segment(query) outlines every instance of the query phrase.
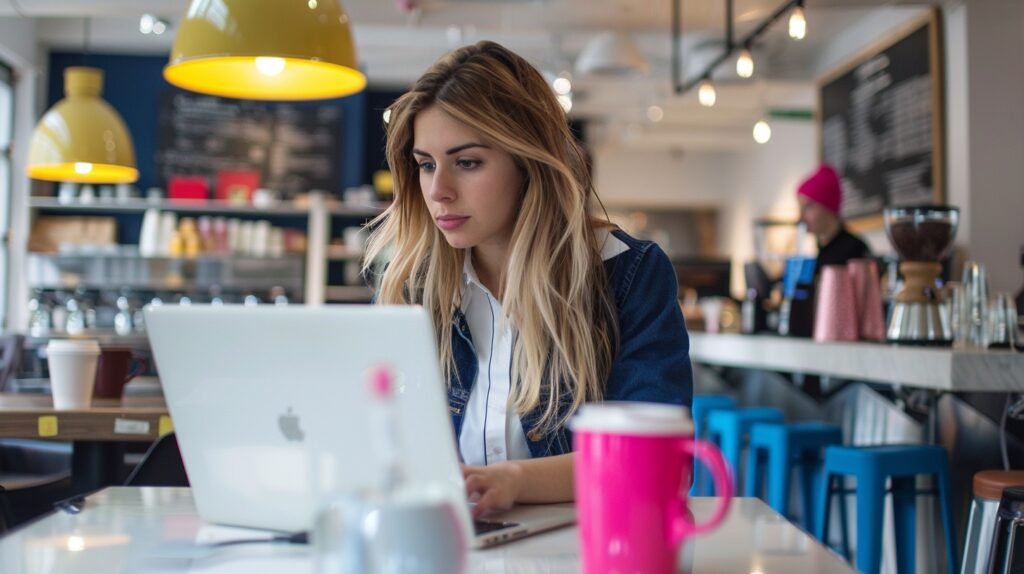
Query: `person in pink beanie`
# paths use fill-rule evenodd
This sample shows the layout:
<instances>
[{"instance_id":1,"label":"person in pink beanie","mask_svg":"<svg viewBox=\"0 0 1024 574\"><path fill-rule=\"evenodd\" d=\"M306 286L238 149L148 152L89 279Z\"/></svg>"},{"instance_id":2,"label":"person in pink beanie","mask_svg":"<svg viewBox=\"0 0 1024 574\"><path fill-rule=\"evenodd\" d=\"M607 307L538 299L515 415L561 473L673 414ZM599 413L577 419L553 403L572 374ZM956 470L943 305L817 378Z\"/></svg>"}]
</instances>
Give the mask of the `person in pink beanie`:
<instances>
[{"instance_id":1,"label":"person in pink beanie","mask_svg":"<svg viewBox=\"0 0 1024 574\"><path fill-rule=\"evenodd\" d=\"M817 171L801 182L797 190L797 197L800 208L800 219L817 239L818 249L816 272L820 272L824 265L844 264L851 259L871 256L870 249L862 240L847 230L840 216L840 209L842 201L842 191L840 179L835 169L826 164L822 164Z\"/></svg>"}]
</instances>

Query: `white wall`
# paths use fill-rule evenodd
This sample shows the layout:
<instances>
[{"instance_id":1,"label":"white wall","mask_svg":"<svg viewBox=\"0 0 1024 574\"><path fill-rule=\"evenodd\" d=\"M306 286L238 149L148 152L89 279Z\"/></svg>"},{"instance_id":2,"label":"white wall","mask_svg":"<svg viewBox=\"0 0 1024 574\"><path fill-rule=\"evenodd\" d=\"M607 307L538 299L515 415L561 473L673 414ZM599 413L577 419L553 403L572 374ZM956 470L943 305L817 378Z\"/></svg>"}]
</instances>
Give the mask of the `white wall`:
<instances>
[{"instance_id":1,"label":"white wall","mask_svg":"<svg viewBox=\"0 0 1024 574\"><path fill-rule=\"evenodd\" d=\"M38 116L37 110L42 78L40 62L42 56L37 44L35 24L31 19L0 17L0 60L15 70L15 106L12 187L12 195L9 202L0 201L0 205L6 204L10 211L10 230L8 252L8 265L5 289L7 296L0 299L0 304L8 307L1 310L4 328L23 331L27 324L27 288L23 280L28 230L28 212L29 180L18 169L27 163L28 142Z\"/></svg>"},{"instance_id":2,"label":"white wall","mask_svg":"<svg viewBox=\"0 0 1024 574\"><path fill-rule=\"evenodd\" d=\"M683 152L653 149L636 149L610 144L594 150L594 171L595 187L600 198L608 208L625 207L656 210L667 208L715 208L719 214L717 226L718 252L724 254L729 252L728 233L732 226L725 216L735 199L736 187L730 184L729 176L733 160L732 154L723 152Z\"/></svg>"},{"instance_id":3,"label":"white wall","mask_svg":"<svg viewBox=\"0 0 1024 574\"><path fill-rule=\"evenodd\" d=\"M799 215L795 193L798 183L817 167L816 134L815 122L809 121L771 121L772 137L768 144L758 145L752 142L748 150L734 154L731 164L729 185L736 191L735 198L722 213L727 235L724 239L727 246L726 252L732 257L732 289L734 296L741 296L745 287L742 264L754 258L753 220L765 217L795 221Z\"/></svg>"},{"instance_id":4,"label":"white wall","mask_svg":"<svg viewBox=\"0 0 1024 574\"><path fill-rule=\"evenodd\" d=\"M1024 74L1020 65L1024 60L1024 2L999 0L971 0L963 5L966 10L967 133L970 170L967 175L969 197L968 224L968 256L987 265L991 291L1016 291L1021 285L1019 254L1024 242L1024 113L1021 108L1024 98Z\"/></svg>"},{"instance_id":5,"label":"white wall","mask_svg":"<svg viewBox=\"0 0 1024 574\"><path fill-rule=\"evenodd\" d=\"M600 197L607 205L653 208L687 206L701 207L722 205L733 195L732 189L723 183L723 175L727 173L733 154L722 152L676 152L658 149L637 149L621 146L603 146L594 150L594 172L595 186Z\"/></svg>"},{"instance_id":6,"label":"white wall","mask_svg":"<svg viewBox=\"0 0 1024 574\"><path fill-rule=\"evenodd\" d=\"M968 127L968 105L969 101L967 43L967 9L963 2L944 9L945 69L945 128L947 177L946 182L947 202L960 208L963 216L960 221L956 244L961 247L968 244L971 230L970 221L970 151Z\"/></svg>"}]
</instances>

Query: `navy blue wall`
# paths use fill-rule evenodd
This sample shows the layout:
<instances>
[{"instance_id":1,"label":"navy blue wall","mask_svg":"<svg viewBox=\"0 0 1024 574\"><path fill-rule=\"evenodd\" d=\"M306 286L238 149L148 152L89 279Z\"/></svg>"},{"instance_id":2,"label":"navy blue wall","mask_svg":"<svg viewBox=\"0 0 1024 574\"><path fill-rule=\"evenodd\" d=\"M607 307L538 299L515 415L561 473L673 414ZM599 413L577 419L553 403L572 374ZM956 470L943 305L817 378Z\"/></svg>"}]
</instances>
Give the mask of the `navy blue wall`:
<instances>
[{"instance_id":1,"label":"navy blue wall","mask_svg":"<svg viewBox=\"0 0 1024 574\"><path fill-rule=\"evenodd\" d=\"M66 67L86 65L99 68L105 71L104 97L123 117L133 138L140 178L136 185L142 190L154 185L165 188L167 182L155 180L155 155L158 138L157 127L160 97L165 90L178 90L163 79L162 70L167 61L167 56L147 56L90 54L85 62L81 53L52 52L49 57L48 108L63 97L64 85L63 74ZM332 101L342 108L342 130L339 162L341 167L338 188L330 191L339 192L346 187L368 183L372 174L367 173L366 134L367 96L365 92Z\"/></svg>"},{"instance_id":2,"label":"navy blue wall","mask_svg":"<svg viewBox=\"0 0 1024 574\"><path fill-rule=\"evenodd\" d=\"M385 155L386 134L383 119L383 113L403 92L391 90L380 90L372 91L368 90L366 97L366 106L364 138L363 146L365 150L365 166L367 177L372 178L372 174L377 170L388 169Z\"/></svg>"}]
</instances>

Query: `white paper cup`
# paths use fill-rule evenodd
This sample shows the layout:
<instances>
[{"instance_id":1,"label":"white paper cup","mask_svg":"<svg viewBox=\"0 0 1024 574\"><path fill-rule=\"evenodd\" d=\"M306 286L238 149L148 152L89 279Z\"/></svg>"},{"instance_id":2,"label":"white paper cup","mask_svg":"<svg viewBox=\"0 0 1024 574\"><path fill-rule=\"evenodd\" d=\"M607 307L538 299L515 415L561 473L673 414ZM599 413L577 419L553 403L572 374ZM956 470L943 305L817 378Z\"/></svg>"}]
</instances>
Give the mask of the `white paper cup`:
<instances>
[{"instance_id":1,"label":"white paper cup","mask_svg":"<svg viewBox=\"0 0 1024 574\"><path fill-rule=\"evenodd\" d=\"M96 340L51 340L47 347L47 352L54 408L60 410L90 408L95 380L98 359L100 355L100 346Z\"/></svg>"}]
</instances>

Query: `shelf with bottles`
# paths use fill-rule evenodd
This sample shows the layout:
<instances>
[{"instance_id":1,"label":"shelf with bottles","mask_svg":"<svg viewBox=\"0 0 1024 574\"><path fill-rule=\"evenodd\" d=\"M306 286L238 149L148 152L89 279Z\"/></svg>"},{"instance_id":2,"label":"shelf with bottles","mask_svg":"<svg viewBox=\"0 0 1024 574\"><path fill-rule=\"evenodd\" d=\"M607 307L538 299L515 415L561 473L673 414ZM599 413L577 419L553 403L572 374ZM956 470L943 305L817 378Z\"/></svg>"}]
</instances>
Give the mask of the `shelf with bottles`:
<instances>
[{"instance_id":1,"label":"shelf with bottles","mask_svg":"<svg viewBox=\"0 0 1024 574\"><path fill-rule=\"evenodd\" d=\"M235 261L234 268L242 268L259 264L250 262L261 258L277 259L276 255L301 254L305 258L304 267L293 270L303 282L301 300L314 304L326 302L327 266L358 264L359 256L354 252L334 250L332 260L327 252L332 228L360 227L384 211L387 204L374 201L365 192L361 197L346 193L344 203L323 192L310 192L292 200L240 204L215 200L186 200L136 197L137 193L130 186L114 188L101 187L88 193L78 188L60 198L57 191L53 197L33 196L29 200L33 221L33 234L38 224L69 227L69 220L78 219L82 229L99 233L102 239L91 243L105 245L128 245L138 242L139 252L153 261L164 259L167 265L209 267L215 259ZM64 249L60 241L80 242L87 234L72 230L60 233L43 249L30 243L29 252L50 252L82 259L104 259L103 265L117 265L111 261L118 257L135 261L134 255L123 255L120 247ZM33 280L31 285L53 288L73 286L82 283L91 287L106 287L109 283L76 278L55 280ZM189 241L189 232L182 233L180 222L192 219L201 241ZM140 288L166 288L168 283L141 281L125 284ZM284 254L277 248L282 242L266 231L268 223L283 233ZM217 246L213 249L195 248L208 243L211 228ZM175 255L188 255L193 263L176 263ZM143 230L147 219L157 222L157 233L152 232L153 223ZM270 276L280 282L283 275L275 270ZM187 284L183 287L203 287L205 283ZM252 287L266 288L265 283L253 283Z\"/></svg>"},{"instance_id":2,"label":"shelf with bottles","mask_svg":"<svg viewBox=\"0 0 1024 574\"><path fill-rule=\"evenodd\" d=\"M326 288L324 294L324 301L330 303L365 303L370 301L373 293L362 274L362 267L363 251L361 245L354 246L350 243L345 245L333 244L328 247Z\"/></svg>"},{"instance_id":3,"label":"shelf with bottles","mask_svg":"<svg viewBox=\"0 0 1024 574\"><path fill-rule=\"evenodd\" d=\"M277 284L267 287L230 288L217 284L206 286L191 285L184 289L108 287L96 288L81 283L73 289L35 288L29 303L29 319L28 334L30 339L41 340L57 337L77 337L100 338L111 344L122 342L131 347L133 338L145 337L144 306L178 305L185 306L196 304L256 306L261 305L286 305L301 302L302 292L298 285Z\"/></svg>"},{"instance_id":4,"label":"shelf with bottles","mask_svg":"<svg viewBox=\"0 0 1024 574\"><path fill-rule=\"evenodd\" d=\"M236 261L260 261L290 259L304 259L304 253L294 253L272 256L273 255L260 256L225 253L201 253L195 256L150 255L146 256L140 255L136 245L113 245L93 248L78 249L55 253L43 252L29 252L27 256L67 260L97 259L130 260L194 262L231 260Z\"/></svg>"},{"instance_id":5,"label":"shelf with bottles","mask_svg":"<svg viewBox=\"0 0 1024 574\"><path fill-rule=\"evenodd\" d=\"M155 209L180 213L191 213L281 216L294 217L307 217L311 210L309 200L284 201L260 205L213 200L192 200L129 198L94 199L83 201L79 199L64 199L46 196L32 196L29 202L29 207L51 212L80 213L115 213L140 214L149 209ZM326 205L328 213L333 216L356 217L376 217L387 205L380 203L348 204L333 202Z\"/></svg>"},{"instance_id":6,"label":"shelf with bottles","mask_svg":"<svg viewBox=\"0 0 1024 574\"><path fill-rule=\"evenodd\" d=\"M127 334L119 334L111 328L99 328L85 329L75 335L70 335L64 331L59 331L52 329L36 330L37 334L26 337L24 346L25 350L37 350L45 346L52 339L87 339L96 340L101 347L108 347L127 348L137 350L144 350L149 349L148 336L143 332L134 332Z\"/></svg>"},{"instance_id":7,"label":"shelf with bottles","mask_svg":"<svg viewBox=\"0 0 1024 574\"><path fill-rule=\"evenodd\" d=\"M302 255L294 254L277 257L258 257L237 255L211 254L193 258L160 256L156 257L142 257L134 246L121 246L114 255L100 254L88 256L41 253L30 253L27 258L26 275L29 287L53 290L74 288L80 285L88 289L112 289L124 287L133 289L190 291L203 290L218 285L225 289L244 289L261 290L280 285L294 292L302 292L305 260Z\"/></svg>"}]
</instances>

